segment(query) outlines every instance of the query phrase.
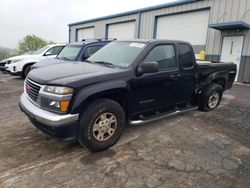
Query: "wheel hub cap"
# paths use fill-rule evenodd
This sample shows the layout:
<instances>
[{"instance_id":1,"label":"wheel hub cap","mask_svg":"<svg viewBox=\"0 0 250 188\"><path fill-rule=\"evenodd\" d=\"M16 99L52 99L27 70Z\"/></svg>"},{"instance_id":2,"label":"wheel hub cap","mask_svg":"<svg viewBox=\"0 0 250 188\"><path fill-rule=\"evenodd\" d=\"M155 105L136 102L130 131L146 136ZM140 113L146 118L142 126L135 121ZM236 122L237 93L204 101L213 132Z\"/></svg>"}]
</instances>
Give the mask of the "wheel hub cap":
<instances>
[{"instance_id":1,"label":"wheel hub cap","mask_svg":"<svg viewBox=\"0 0 250 188\"><path fill-rule=\"evenodd\" d=\"M217 91L213 93L210 97L208 103L208 107L212 109L216 107L219 101L220 97L218 92Z\"/></svg>"},{"instance_id":2,"label":"wheel hub cap","mask_svg":"<svg viewBox=\"0 0 250 188\"><path fill-rule=\"evenodd\" d=\"M93 136L94 136L96 140L101 141L105 141L112 137L116 130L117 124L117 120L115 116L111 113L103 113L94 121L93 132Z\"/></svg>"}]
</instances>

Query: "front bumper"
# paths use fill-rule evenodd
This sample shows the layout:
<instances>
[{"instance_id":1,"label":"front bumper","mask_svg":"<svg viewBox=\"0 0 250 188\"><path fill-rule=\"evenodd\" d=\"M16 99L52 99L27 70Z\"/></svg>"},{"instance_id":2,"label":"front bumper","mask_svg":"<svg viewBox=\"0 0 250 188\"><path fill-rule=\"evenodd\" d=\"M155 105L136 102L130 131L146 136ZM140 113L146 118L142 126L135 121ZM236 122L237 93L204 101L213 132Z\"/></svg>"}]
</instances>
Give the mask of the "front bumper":
<instances>
[{"instance_id":1,"label":"front bumper","mask_svg":"<svg viewBox=\"0 0 250 188\"><path fill-rule=\"evenodd\" d=\"M68 114L62 115L50 112L42 109L35 105L29 100L25 94L24 92L21 96L20 101L20 106L21 110L27 114L30 117L43 124L54 127L62 126L64 125L73 123L78 121L79 115L80 114Z\"/></svg>"},{"instance_id":2,"label":"front bumper","mask_svg":"<svg viewBox=\"0 0 250 188\"><path fill-rule=\"evenodd\" d=\"M10 72L10 65L8 64L6 64L5 67L6 70Z\"/></svg>"},{"instance_id":3,"label":"front bumper","mask_svg":"<svg viewBox=\"0 0 250 188\"><path fill-rule=\"evenodd\" d=\"M4 71L2 72L6 71L6 70L5 66L0 66L0 71Z\"/></svg>"},{"instance_id":4,"label":"front bumper","mask_svg":"<svg viewBox=\"0 0 250 188\"><path fill-rule=\"evenodd\" d=\"M22 72L23 71L18 70L18 63L12 63L10 64L6 64L5 67L8 73L12 74L10 75L21 76Z\"/></svg>"},{"instance_id":5,"label":"front bumper","mask_svg":"<svg viewBox=\"0 0 250 188\"><path fill-rule=\"evenodd\" d=\"M34 125L39 129L44 132L53 136L59 137L65 140L73 140L76 136L77 123L79 116L79 114L68 114L62 115L50 112L42 109L37 106L30 101L27 97L25 93L24 92L21 96L19 104L21 111L23 111L29 118Z\"/></svg>"},{"instance_id":6,"label":"front bumper","mask_svg":"<svg viewBox=\"0 0 250 188\"><path fill-rule=\"evenodd\" d=\"M6 70L5 65L7 63L0 63L0 69L1 71L5 71Z\"/></svg>"}]
</instances>

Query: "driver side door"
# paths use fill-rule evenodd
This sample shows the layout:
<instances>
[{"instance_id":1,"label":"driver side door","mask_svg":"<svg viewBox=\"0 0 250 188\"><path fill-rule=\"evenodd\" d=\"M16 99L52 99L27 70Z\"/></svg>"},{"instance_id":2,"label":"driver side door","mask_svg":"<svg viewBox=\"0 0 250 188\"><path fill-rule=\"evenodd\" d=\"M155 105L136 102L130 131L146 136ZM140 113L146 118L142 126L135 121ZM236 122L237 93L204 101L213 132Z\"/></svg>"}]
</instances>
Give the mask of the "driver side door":
<instances>
[{"instance_id":1,"label":"driver side door","mask_svg":"<svg viewBox=\"0 0 250 188\"><path fill-rule=\"evenodd\" d=\"M173 109L175 105L176 100L178 99L179 91L178 92L180 81L181 76L177 62L176 53L174 44L161 44L163 45L158 45L152 48L150 52L147 54L142 63L153 62L158 62L159 71L155 73L146 73L138 77L135 77L134 81L132 85L132 89L134 101L134 112L145 112L159 109L164 108Z\"/></svg>"}]
</instances>

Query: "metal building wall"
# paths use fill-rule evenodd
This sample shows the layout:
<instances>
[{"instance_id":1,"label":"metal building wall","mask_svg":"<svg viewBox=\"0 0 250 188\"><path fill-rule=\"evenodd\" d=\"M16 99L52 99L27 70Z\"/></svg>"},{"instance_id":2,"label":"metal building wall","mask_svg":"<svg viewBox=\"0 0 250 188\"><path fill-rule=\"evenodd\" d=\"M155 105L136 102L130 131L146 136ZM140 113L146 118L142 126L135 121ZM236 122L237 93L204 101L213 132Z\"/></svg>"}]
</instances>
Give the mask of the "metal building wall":
<instances>
[{"instance_id":1,"label":"metal building wall","mask_svg":"<svg viewBox=\"0 0 250 188\"><path fill-rule=\"evenodd\" d=\"M213 55L217 55L219 61L221 50L223 37L233 35L244 35L244 41L242 54L241 61L239 69L239 82L250 82L250 30L233 30L220 32L212 29L210 29L207 46L207 52ZM243 21L250 24L250 0L213 0L212 8L213 12L211 12L212 17L211 23L235 21Z\"/></svg>"},{"instance_id":2,"label":"metal building wall","mask_svg":"<svg viewBox=\"0 0 250 188\"><path fill-rule=\"evenodd\" d=\"M219 23L228 22L239 21L243 21L247 23L250 23L250 12L248 11L250 8L250 1L248 0L210 0L211 4L210 23ZM228 35L237 34L243 34L247 35L245 38L245 44L243 50L243 55L247 55L246 54L250 55L249 42L249 33L247 30L239 31L223 32L218 31L213 29L209 29L207 47L207 52L210 54L220 55L222 35L223 36L224 35L230 34Z\"/></svg>"},{"instance_id":3,"label":"metal building wall","mask_svg":"<svg viewBox=\"0 0 250 188\"><path fill-rule=\"evenodd\" d=\"M207 8L209 8L209 5L210 1L206 0L200 0L202 1L197 1L192 3L184 4L171 7L164 8L151 11L143 12L141 18L141 29L140 38L153 38L155 26L156 17L161 16L177 14L186 12L193 11L201 10ZM193 46L196 53L197 53L202 50L206 50L206 46ZM195 19L194 17L194 21L195 23Z\"/></svg>"},{"instance_id":4,"label":"metal building wall","mask_svg":"<svg viewBox=\"0 0 250 188\"><path fill-rule=\"evenodd\" d=\"M106 25L109 24L122 22L136 20L136 23L138 23L138 14L131 14L133 15L128 15L119 17L102 20L97 21L83 24L71 26L70 29L70 42L74 42L76 38L76 30L80 28L85 28L93 26L95 27L95 38L105 38L106 30Z\"/></svg>"},{"instance_id":5,"label":"metal building wall","mask_svg":"<svg viewBox=\"0 0 250 188\"><path fill-rule=\"evenodd\" d=\"M152 38L153 34L154 22L155 16L173 14L189 11L206 8L210 8L210 15L209 24L214 23L222 22L237 21L241 20L247 22L245 23L250 23L250 12L247 11L250 9L250 0L201 0L196 2L165 8L151 11L143 12L141 18L141 29L140 38ZM213 29L208 28L206 52L211 55L220 55L221 32ZM250 55L249 43L250 37L246 36L247 40L246 42L247 44L243 50L243 54L247 54ZM249 36L249 32L243 32ZM246 13L246 16L243 15ZM194 20L195 22L195 17Z\"/></svg>"},{"instance_id":6,"label":"metal building wall","mask_svg":"<svg viewBox=\"0 0 250 188\"><path fill-rule=\"evenodd\" d=\"M162 15L175 14L184 12L188 11L192 11L209 8L210 12L209 24L228 22L239 21L243 21L250 24L250 0L199 0L195 1L191 0L189 3L185 2L181 4L173 6L169 6L165 8L159 8L151 10L139 10L128 15L124 15L112 18L104 19L99 20L83 24L75 25L70 26L70 42L74 42L76 37L76 29L79 28L94 26L95 28L95 38L105 38L106 30L106 24L128 21L135 20L137 25L136 34L139 38L153 38L155 20L157 16ZM195 51L197 52L202 49L206 51L208 60L219 60L221 51L222 43L223 36L232 35L244 35L245 37L241 61L240 74L240 81L245 82L250 82L250 30L242 30L220 31L213 29L208 28L206 46L194 46ZM195 17L194 20L195 23Z\"/></svg>"}]
</instances>

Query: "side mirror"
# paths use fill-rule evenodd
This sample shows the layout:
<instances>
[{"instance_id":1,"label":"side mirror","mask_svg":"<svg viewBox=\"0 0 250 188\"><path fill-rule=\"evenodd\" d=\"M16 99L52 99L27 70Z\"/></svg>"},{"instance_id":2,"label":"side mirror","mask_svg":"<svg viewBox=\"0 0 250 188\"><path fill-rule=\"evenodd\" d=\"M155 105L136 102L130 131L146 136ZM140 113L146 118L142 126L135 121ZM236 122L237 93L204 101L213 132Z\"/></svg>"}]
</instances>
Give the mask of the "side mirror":
<instances>
[{"instance_id":1,"label":"side mirror","mask_svg":"<svg viewBox=\"0 0 250 188\"><path fill-rule=\"evenodd\" d=\"M51 52L47 52L43 55L45 56L49 56L52 55Z\"/></svg>"},{"instance_id":2,"label":"side mirror","mask_svg":"<svg viewBox=\"0 0 250 188\"><path fill-rule=\"evenodd\" d=\"M137 70L138 75L140 76L145 73L154 73L159 71L158 64L157 62L142 62L144 63L140 64Z\"/></svg>"}]
</instances>

